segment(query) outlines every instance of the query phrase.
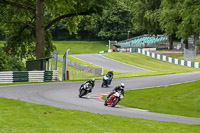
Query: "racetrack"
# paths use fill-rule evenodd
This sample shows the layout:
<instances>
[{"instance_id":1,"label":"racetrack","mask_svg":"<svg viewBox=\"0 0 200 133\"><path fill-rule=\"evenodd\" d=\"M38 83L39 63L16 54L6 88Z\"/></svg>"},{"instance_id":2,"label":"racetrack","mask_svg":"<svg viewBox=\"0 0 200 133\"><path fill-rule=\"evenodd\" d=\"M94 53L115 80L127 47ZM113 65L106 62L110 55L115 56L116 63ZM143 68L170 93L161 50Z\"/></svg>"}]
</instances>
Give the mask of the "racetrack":
<instances>
[{"instance_id":1,"label":"racetrack","mask_svg":"<svg viewBox=\"0 0 200 133\"><path fill-rule=\"evenodd\" d=\"M191 81L198 80L200 79L200 72L195 72L191 73L177 74L156 76L142 77L131 78L119 79L114 79L110 87L108 88L100 88L102 81L97 81L92 93L91 93L84 98L78 98L79 89L80 85L85 82L81 81L75 82L60 82L52 83L34 84L22 85L8 86L4 86L0 87L0 97L10 98L34 103L47 105L64 108L78 110L86 111L96 113L117 115L130 117L141 118L152 120L174 122L192 124L200 124L200 118L194 118L179 116L163 114L149 112L145 110L143 110L128 108L117 105L115 108L109 107L104 106L104 104L99 98L100 95L110 92L114 87L122 82L124 82L126 86L125 88L126 90L135 89L147 88L148 87L163 86L171 84L175 84L180 83Z\"/></svg>"},{"instance_id":2,"label":"racetrack","mask_svg":"<svg viewBox=\"0 0 200 133\"><path fill-rule=\"evenodd\" d=\"M82 54L80 55L70 55L73 57L77 58L77 59L85 61L101 67L108 69L112 69L113 71L120 72L152 72L149 70L145 70L147 69L140 68L130 65L120 62L117 61L109 58L107 58L101 55L93 54Z\"/></svg>"}]
</instances>

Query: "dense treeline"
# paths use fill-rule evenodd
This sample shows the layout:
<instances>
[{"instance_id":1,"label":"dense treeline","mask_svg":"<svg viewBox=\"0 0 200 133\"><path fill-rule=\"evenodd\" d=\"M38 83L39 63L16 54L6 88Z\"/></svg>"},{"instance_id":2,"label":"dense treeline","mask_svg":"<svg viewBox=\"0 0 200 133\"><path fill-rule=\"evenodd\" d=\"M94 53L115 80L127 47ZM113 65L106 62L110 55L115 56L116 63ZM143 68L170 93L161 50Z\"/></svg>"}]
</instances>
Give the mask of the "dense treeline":
<instances>
[{"instance_id":1,"label":"dense treeline","mask_svg":"<svg viewBox=\"0 0 200 133\"><path fill-rule=\"evenodd\" d=\"M52 30L53 39L58 40L123 40L127 38L128 30L132 36L140 35L145 33L150 34L164 34L169 36L169 45L172 50L173 46L173 38L180 38L184 39L185 44L185 48L188 48L188 37L194 36L194 45L199 45L200 19L198 15L200 12L200 2L197 0L162 0L164 1L158 0L120 0L115 3L111 8L105 9L101 15L85 16L82 20L79 25L79 29L76 34L70 35L67 29L62 26L60 28L57 24L56 29Z\"/></svg>"},{"instance_id":2,"label":"dense treeline","mask_svg":"<svg viewBox=\"0 0 200 133\"><path fill-rule=\"evenodd\" d=\"M7 42L4 49L12 55L18 56L22 59L30 56L39 58L48 56L55 48L51 42L52 40L115 40L120 41L128 38L128 32L130 37L143 34L164 34L169 36L170 48L173 48L173 38L180 38L184 39L185 47L188 48L188 37L193 36L195 45L199 45L200 21L200 0L108 0L88 0L84 1L78 0L61 0L55 3L55 2L48 0L44 1L40 0L20 0L16 1L12 0L0 0L1 11L0 18L1 16L0 24L0 39L6 36ZM34 14L39 13L41 14Z\"/></svg>"}]
</instances>

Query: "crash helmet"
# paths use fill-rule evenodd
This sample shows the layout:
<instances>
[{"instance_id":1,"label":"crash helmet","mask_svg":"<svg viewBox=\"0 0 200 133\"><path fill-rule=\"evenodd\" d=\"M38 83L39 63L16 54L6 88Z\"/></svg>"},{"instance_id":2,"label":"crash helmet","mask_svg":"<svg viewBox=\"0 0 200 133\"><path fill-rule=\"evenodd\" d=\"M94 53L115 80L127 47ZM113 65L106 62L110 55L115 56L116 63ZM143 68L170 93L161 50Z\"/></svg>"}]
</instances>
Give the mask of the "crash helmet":
<instances>
[{"instance_id":1,"label":"crash helmet","mask_svg":"<svg viewBox=\"0 0 200 133\"><path fill-rule=\"evenodd\" d=\"M113 72L112 68L110 71L111 72Z\"/></svg>"},{"instance_id":2,"label":"crash helmet","mask_svg":"<svg viewBox=\"0 0 200 133\"><path fill-rule=\"evenodd\" d=\"M93 82L95 82L95 79L93 78L90 80Z\"/></svg>"},{"instance_id":3,"label":"crash helmet","mask_svg":"<svg viewBox=\"0 0 200 133\"><path fill-rule=\"evenodd\" d=\"M125 87L125 84L123 83L121 83L120 87L123 88Z\"/></svg>"}]
</instances>

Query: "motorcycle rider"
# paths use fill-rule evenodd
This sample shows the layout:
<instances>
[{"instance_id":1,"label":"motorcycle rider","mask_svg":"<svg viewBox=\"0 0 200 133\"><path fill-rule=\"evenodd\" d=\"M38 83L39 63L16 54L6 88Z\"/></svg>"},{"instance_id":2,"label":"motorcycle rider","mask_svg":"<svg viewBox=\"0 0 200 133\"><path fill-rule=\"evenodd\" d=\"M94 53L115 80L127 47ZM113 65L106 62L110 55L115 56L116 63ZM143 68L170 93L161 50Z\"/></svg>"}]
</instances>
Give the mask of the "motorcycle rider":
<instances>
[{"instance_id":1,"label":"motorcycle rider","mask_svg":"<svg viewBox=\"0 0 200 133\"><path fill-rule=\"evenodd\" d=\"M114 75L112 70L110 70L107 74L111 79L112 81L113 75Z\"/></svg>"},{"instance_id":2,"label":"motorcycle rider","mask_svg":"<svg viewBox=\"0 0 200 133\"><path fill-rule=\"evenodd\" d=\"M85 86L90 88L88 88L90 93L91 91L92 93L92 90L95 84L95 79L93 77L91 80L85 81L87 82L81 85L87 85ZM92 87L89 87L89 83L91 86Z\"/></svg>"},{"instance_id":3,"label":"motorcycle rider","mask_svg":"<svg viewBox=\"0 0 200 133\"><path fill-rule=\"evenodd\" d=\"M110 82L107 83L110 84L113 78L113 74L114 75L112 70L111 70L105 75L110 77Z\"/></svg>"},{"instance_id":4,"label":"motorcycle rider","mask_svg":"<svg viewBox=\"0 0 200 133\"><path fill-rule=\"evenodd\" d=\"M121 93L124 97L124 92L125 84L123 83L121 83L121 85L114 88L112 92L110 92L110 93L107 97L107 99L110 99L108 98L116 92L119 91L121 91Z\"/></svg>"}]
</instances>

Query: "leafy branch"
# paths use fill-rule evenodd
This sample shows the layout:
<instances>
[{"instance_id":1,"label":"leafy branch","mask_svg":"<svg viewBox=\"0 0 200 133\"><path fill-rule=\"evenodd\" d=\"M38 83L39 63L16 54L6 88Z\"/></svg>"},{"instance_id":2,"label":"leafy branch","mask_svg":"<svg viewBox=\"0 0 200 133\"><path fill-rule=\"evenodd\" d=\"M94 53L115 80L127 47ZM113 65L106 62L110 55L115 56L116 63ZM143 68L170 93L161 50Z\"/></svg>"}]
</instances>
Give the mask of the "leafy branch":
<instances>
[{"instance_id":1,"label":"leafy branch","mask_svg":"<svg viewBox=\"0 0 200 133\"><path fill-rule=\"evenodd\" d=\"M5 4L19 8L25 9L29 11L35 15L36 10L34 9L36 8L33 8L27 5L16 2L5 0L0 0L0 3Z\"/></svg>"}]
</instances>

